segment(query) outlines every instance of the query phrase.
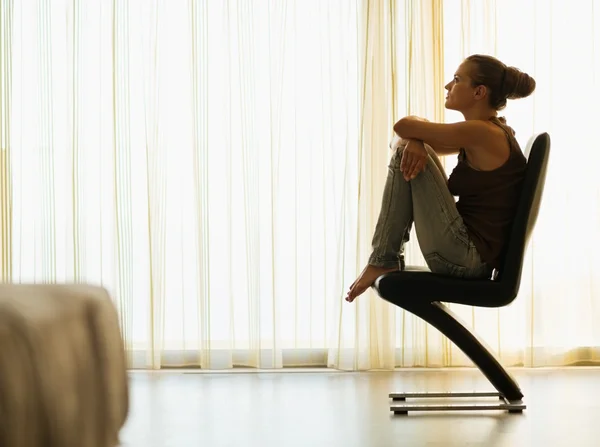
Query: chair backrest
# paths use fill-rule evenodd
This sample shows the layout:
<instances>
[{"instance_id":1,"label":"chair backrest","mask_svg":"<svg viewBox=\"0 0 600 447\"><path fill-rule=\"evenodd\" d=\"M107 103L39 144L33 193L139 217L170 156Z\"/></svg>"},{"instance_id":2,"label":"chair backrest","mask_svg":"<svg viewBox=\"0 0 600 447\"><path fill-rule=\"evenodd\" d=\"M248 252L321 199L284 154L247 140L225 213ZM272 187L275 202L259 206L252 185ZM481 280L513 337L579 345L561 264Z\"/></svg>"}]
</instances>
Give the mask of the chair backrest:
<instances>
[{"instance_id":1,"label":"chair backrest","mask_svg":"<svg viewBox=\"0 0 600 447\"><path fill-rule=\"evenodd\" d=\"M525 176L522 187L522 191L508 245L505 254L502 268L495 279L505 288L507 305L516 298L520 285L523 265L526 248L533 229L536 223L544 188L550 149L550 136L546 133L538 134L524 155L528 159Z\"/></svg>"}]
</instances>

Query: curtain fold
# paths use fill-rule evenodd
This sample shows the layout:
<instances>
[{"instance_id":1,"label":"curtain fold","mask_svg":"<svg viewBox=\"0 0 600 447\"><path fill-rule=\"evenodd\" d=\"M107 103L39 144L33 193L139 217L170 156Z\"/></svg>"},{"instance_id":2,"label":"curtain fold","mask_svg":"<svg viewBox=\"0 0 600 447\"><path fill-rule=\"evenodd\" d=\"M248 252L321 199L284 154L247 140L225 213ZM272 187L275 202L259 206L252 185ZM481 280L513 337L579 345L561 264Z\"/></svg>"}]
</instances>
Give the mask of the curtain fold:
<instances>
[{"instance_id":1,"label":"curtain fold","mask_svg":"<svg viewBox=\"0 0 600 447\"><path fill-rule=\"evenodd\" d=\"M265 368L326 364L329 340L335 339L342 291L355 273L356 251L359 98L358 77L358 1L346 0L328 2L210 1L114 0L110 2L25 0L15 3L12 51L18 57L10 73L14 108L9 112L12 140L11 159L4 170L12 168L14 178L1 177L13 190L2 195L14 200L14 215L6 214L11 201L2 201L3 221L13 225L12 235L3 230L2 256L15 267L7 279L17 282L88 282L105 285L115 299L132 367L150 368L191 365L217 369L244 366ZM5 240L19 248L11 252Z\"/></svg>"},{"instance_id":2,"label":"curtain fold","mask_svg":"<svg viewBox=\"0 0 600 447\"><path fill-rule=\"evenodd\" d=\"M359 152L356 161L358 168L358 191L354 199L358 207L355 241L357 253L354 265L353 277L346 278L342 294L365 266L369 255L371 239L381 204L381 195L385 181L390 152L388 148L392 133L391 126L396 115L396 103L395 64L397 56L395 37L396 2L388 0L364 1L361 13L360 40L361 49L360 70L360 95ZM392 305L380 299L374 299L373 292L369 290L351 305L338 300L336 337L331 340L328 359L328 366L340 369L354 370L393 368L395 361L393 333L395 329L395 312Z\"/></svg>"},{"instance_id":3,"label":"curtain fold","mask_svg":"<svg viewBox=\"0 0 600 447\"><path fill-rule=\"evenodd\" d=\"M14 7L13 0L0 3L0 282L9 282L12 278L12 257L13 253L12 238L12 208L13 204L12 195L11 152L11 118L12 72L13 66L12 37L14 22Z\"/></svg>"},{"instance_id":4,"label":"curtain fold","mask_svg":"<svg viewBox=\"0 0 600 447\"><path fill-rule=\"evenodd\" d=\"M512 103L503 111L524 149L533 133L549 131L553 146L544 201L527 254L520 295L511 307L498 310L450 306L511 365L541 366L599 362L600 285L594 273L600 266L600 254L590 248L600 245L600 187L596 173L600 158L594 147L594 107L598 103L600 58L600 9L590 0L574 6L558 0L543 2L452 0L253 0L168 0L1 0L0 13L0 280L16 282L87 282L107 287L117 306L132 368L193 366L209 369L327 366L345 370L391 369L397 366L464 366L472 363L432 327L367 292L351 305L342 298L367 261L386 176L393 122L411 113L436 121L457 121L462 116L444 109L444 87L464 57L476 52L491 54L530 73L539 82L534 97ZM425 265L413 230L405 255L408 264ZM448 173L456 164L455 156L443 159Z\"/></svg>"},{"instance_id":5,"label":"curtain fold","mask_svg":"<svg viewBox=\"0 0 600 447\"><path fill-rule=\"evenodd\" d=\"M400 112L396 119L406 115L416 115L432 121L444 122L444 85L448 82L444 76L444 65L445 57L443 43L445 4L440 0L425 2L414 0L406 0L404 4L404 14L399 15L399 30L396 41L405 49L403 56L397 60L396 70L404 75L398 77L398 87L402 93L397 99L398 107ZM395 333L396 366L436 366L450 363L448 355L450 347L446 338L421 320L403 310L397 310L399 318ZM405 259L407 264L426 266L418 244L414 225L406 248ZM445 156L441 160L446 166Z\"/></svg>"}]
</instances>

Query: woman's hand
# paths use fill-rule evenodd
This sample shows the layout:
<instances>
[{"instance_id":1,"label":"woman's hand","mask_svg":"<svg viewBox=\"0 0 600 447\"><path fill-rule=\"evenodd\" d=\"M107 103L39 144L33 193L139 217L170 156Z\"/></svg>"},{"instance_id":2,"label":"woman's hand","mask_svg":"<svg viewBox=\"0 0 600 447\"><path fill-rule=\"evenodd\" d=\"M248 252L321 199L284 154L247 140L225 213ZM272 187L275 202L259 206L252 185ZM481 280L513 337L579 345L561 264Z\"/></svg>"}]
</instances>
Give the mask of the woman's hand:
<instances>
[{"instance_id":1,"label":"woman's hand","mask_svg":"<svg viewBox=\"0 0 600 447\"><path fill-rule=\"evenodd\" d=\"M428 154L423 142L419 140L412 140L411 138L403 151L400 168L400 170L403 174L405 180L409 181L415 178L425 167L427 162Z\"/></svg>"}]
</instances>

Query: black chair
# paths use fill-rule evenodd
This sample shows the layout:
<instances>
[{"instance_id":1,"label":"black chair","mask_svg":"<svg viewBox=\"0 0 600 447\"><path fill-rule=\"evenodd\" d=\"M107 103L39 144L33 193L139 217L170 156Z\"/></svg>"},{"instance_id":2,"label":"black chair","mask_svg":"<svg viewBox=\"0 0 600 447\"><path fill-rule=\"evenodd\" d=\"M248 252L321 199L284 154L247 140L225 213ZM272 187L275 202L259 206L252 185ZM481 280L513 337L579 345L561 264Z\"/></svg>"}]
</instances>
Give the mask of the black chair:
<instances>
[{"instance_id":1,"label":"black chair","mask_svg":"<svg viewBox=\"0 0 600 447\"><path fill-rule=\"evenodd\" d=\"M405 414L409 411L454 410L507 410L511 412L521 412L526 408L522 401L523 395L517 383L478 337L467 329L459 319L443 302L491 308L509 305L517 296L520 285L524 257L528 241L536 222L540 203L543 193L550 148L550 136L546 133L540 133L535 139L526 154L528 160L520 201L501 269L494 272L493 278L484 280L467 280L437 275L422 267L408 267L403 271L382 275L373 286L381 298L414 314L438 329L464 352L482 372L496 389L498 393L390 393L390 399L404 401L408 398L431 397L483 397L496 396L505 402L495 405L451 405L447 406L415 405L392 405L390 410L397 414Z\"/></svg>"}]
</instances>

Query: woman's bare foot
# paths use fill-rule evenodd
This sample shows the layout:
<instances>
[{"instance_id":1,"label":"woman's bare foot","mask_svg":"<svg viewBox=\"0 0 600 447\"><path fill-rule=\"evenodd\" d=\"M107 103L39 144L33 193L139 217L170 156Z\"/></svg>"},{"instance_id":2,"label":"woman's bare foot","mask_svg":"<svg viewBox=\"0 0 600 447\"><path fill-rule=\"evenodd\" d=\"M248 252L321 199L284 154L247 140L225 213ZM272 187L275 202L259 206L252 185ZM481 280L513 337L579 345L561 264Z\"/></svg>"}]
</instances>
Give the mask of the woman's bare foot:
<instances>
[{"instance_id":1,"label":"woman's bare foot","mask_svg":"<svg viewBox=\"0 0 600 447\"><path fill-rule=\"evenodd\" d=\"M373 285L376 279L383 274L399 270L398 267L389 268L372 266L373 265L367 265L356 280L350 287L345 301L351 302Z\"/></svg>"}]
</instances>

